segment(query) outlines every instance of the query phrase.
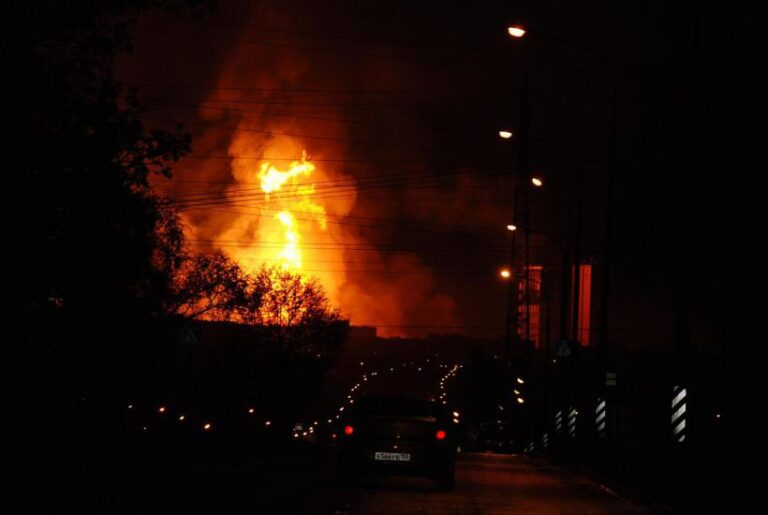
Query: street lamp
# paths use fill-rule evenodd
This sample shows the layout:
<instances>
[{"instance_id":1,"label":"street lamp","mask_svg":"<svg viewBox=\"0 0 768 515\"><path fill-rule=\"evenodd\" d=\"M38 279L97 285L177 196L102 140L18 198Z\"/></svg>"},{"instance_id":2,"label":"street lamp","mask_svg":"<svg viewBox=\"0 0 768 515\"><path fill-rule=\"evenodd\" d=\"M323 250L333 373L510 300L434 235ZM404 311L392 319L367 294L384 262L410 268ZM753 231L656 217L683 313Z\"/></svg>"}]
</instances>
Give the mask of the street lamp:
<instances>
[{"instance_id":1,"label":"street lamp","mask_svg":"<svg viewBox=\"0 0 768 515\"><path fill-rule=\"evenodd\" d=\"M508 224L506 227L508 231L512 232L517 230L517 226L513 224Z\"/></svg>"},{"instance_id":2,"label":"street lamp","mask_svg":"<svg viewBox=\"0 0 768 515\"><path fill-rule=\"evenodd\" d=\"M539 177L535 177L535 176L531 178L531 183L536 187L542 187L543 185L543 180Z\"/></svg>"},{"instance_id":3,"label":"street lamp","mask_svg":"<svg viewBox=\"0 0 768 515\"><path fill-rule=\"evenodd\" d=\"M516 25L508 27L508 34L513 37L517 38L521 38L526 34L526 30L522 27L518 25Z\"/></svg>"},{"instance_id":4,"label":"street lamp","mask_svg":"<svg viewBox=\"0 0 768 515\"><path fill-rule=\"evenodd\" d=\"M513 134L513 132L506 130L500 130L498 133L501 138L504 139L508 139L512 138Z\"/></svg>"}]
</instances>

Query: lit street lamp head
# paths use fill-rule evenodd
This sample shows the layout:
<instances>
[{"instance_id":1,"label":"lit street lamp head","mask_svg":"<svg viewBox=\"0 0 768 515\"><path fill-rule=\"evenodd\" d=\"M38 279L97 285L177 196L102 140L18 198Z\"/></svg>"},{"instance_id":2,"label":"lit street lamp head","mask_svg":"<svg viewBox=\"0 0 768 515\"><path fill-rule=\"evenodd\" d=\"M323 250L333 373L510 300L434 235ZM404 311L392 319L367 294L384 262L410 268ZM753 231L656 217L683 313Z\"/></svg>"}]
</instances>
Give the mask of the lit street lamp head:
<instances>
[{"instance_id":1,"label":"lit street lamp head","mask_svg":"<svg viewBox=\"0 0 768 515\"><path fill-rule=\"evenodd\" d=\"M503 269L500 271L500 275L503 279L507 279L511 277L511 273L509 269Z\"/></svg>"},{"instance_id":2,"label":"lit street lamp head","mask_svg":"<svg viewBox=\"0 0 768 515\"><path fill-rule=\"evenodd\" d=\"M543 182L541 178L537 177L532 177L531 181L532 183L535 187L539 187L543 186Z\"/></svg>"},{"instance_id":3,"label":"lit street lamp head","mask_svg":"<svg viewBox=\"0 0 768 515\"><path fill-rule=\"evenodd\" d=\"M513 134L511 131L504 130L500 130L498 134L499 134L500 137L504 139L508 139L512 138Z\"/></svg>"},{"instance_id":4,"label":"lit street lamp head","mask_svg":"<svg viewBox=\"0 0 768 515\"><path fill-rule=\"evenodd\" d=\"M513 224L508 224L506 227L507 230L511 232L515 231L517 230L517 226Z\"/></svg>"},{"instance_id":5,"label":"lit street lamp head","mask_svg":"<svg viewBox=\"0 0 768 515\"><path fill-rule=\"evenodd\" d=\"M519 26L516 25L508 27L508 34L511 36L515 38L521 38L526 34L526 30Z\"/></svg>"}]
</instances>

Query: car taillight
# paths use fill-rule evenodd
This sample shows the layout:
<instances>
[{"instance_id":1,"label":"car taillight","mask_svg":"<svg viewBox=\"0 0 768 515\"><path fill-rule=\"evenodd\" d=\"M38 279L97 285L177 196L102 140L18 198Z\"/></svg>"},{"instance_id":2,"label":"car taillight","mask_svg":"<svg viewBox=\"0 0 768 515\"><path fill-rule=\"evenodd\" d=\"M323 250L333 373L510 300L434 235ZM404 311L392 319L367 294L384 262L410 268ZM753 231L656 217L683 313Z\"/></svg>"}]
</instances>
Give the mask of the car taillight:
<instances>
[{"instance_id":1,"label":"car taillight","mask_svg":"<svg viewBox=\"0 0 768 515\"><path fill-rule=\"evenodd\" d=\"M443 440L445 439L447 435L445 431L443 430L438 430L435 436L437 440Z\"/></svg>"},{"instance_id":2,"label":"car taillight","mask_svg":"<svg viewBox=\"0 0 768 515\"><path fill-rule=\"evenodd\" d=\"M344 434L348 436L352 435L354 432L354 427L350 425L346 425L344 428Z\"/></svg>"}]
</instances>

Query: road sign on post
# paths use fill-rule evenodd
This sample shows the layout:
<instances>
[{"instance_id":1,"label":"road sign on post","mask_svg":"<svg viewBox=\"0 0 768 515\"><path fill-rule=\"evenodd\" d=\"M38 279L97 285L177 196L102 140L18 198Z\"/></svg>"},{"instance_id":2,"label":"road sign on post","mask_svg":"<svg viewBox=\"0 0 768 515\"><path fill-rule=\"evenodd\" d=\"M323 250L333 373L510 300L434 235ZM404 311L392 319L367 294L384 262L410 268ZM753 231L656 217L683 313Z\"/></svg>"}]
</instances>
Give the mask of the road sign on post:
<instances>
[{"instance_id":1,"label":"road sign on post","mask_svg":"<svg viewBox=\"0 0 768 515\"><path fill-rule=\"evenodd\" d=\"M565 340L561 340L557 342L556 356L558 357L565 358L571 356L572 352L571 346L571 342Z\"/></svg>"}]
</instances>

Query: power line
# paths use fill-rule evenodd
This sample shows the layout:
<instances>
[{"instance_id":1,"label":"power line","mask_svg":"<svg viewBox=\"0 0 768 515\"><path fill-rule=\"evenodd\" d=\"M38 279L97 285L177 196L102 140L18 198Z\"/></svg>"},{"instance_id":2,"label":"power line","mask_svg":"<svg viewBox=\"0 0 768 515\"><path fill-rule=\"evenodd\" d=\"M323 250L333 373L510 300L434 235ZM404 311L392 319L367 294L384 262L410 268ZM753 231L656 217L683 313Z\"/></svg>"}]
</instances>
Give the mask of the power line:
<instances>
[{"instance_id":1,"label":"power line","mask_svg":"<svg viewBox=\"0 0 768 515\"><path fill-rule=\"evenodd\" d=\"M303 196L307 193L300 190L296 192L292 191L302 186L312 187L313 198L323 198L318 194L328 190L358 192L392 186L413 186L428 183L433 179L446 178L453 178L470 175L475 175L475 172L461 172L462 168L444 170L440 173L418 174L419 170L388 174L382 174L361 179L351 177L312 182L305 185L289 185L287 190L279 190L268 194L273 197L280 198L297 194ZM260 185L244 188L230 189L223 192L201 192L175 196L173 203L181 203L188 201L221 199L226 200L249 198L260 199L266 195ZM508 172L494 172L483 175L484 178L507 176ZM244 195L250 191L251 195Z\"/></svg>"},{"instance_id":2,"label":"power line","mask_svg":"<svg viewBox=\"0 0 768 515\"><path fill-rule=\"evenodd\" d=\"M484 129L470 130L463 129L458 126L451 127L443 126L434 126L426 124L407 124L357 120L353 120L345 118L334 118L288 113L273 112L256 109L250 109L234 108L226 106L211 106L206 104L204 99L201 103L181 102L168 99L145 99L146 101L158 103L152 109L174 109L174 106L192 109L206 109L224 111L231 111L239 113L250 113L257 114L263 117L280 117L330 122L348 125L359 125L375 127L394 128L448 132L469 135L495 135L496 131Z\"/></svg>"},{"instance_id":3,"label":"power line","mask_svg":"<svg viewBox=\"0 0 768 515\"><path fill-rule=\"evenodd\" d=\"M241 29L264 32L314 38L332 39L361 42L378 45L413 47L430 48L441 50L454 50L464 52L498 52L500 48L482 47L469 47L464 44L458 45L437 44L432 42L428 43L421 41L407 40L375 40L346 34L299 31L292 29L284 29L246 24L213 22L206 20L201 28L216 27L231 29ZM144 15L145 18L154 19L165 22L195 24L186 20L167 18L149 15Z\"/></svg>"},{"instance_id":4,"label":"power line","mask_svg":"<svg viewBox=\"0 0 768 515\"><path fill-rule=\"evenodd\" d=\"M418 189L431 189L435 187L431 179L472 175L471 171L466 173L438 174L415 176L409 176L401 179L402 174L394 174L371 178L366 181L354 182L353 178L334 181L319 181L320 185L313 187L311 200L331 199L389 189L393 187L407 187L411 190ZM234 190L218 192L188 194L176 197L170 203L182 208L222 205L253 207L268 205L270 201L260 187L251 187ZM307 190L303 191L294 187L295 191L279 191L270 193L268 198L280 201L307 198ZM505 177L508 172L498 172L491 174L485 174L483 178L500 177ZM498 189L498 185L476 185L471 189Z\"/></svg>"},{"instance_id":5,"label":"power line","mask_svg":"<svg viewBox=\"0 0 768 515\"><path fill-rule=\"evenodd\" d=\"M352 107L375 108L419 108L428 107L432 108L439 107L455 109L463 107L468 108L486 107L490 109L498 109L498 104L488 103L472 103L462 102L440 103L430 102L426 100L424 103L382 103L360 102L326 101L280 100L273 99L265 100L254 100L206 98L204 102L211 102L229 104L262 105L316 106L323 107ZM183 99L180 100L188 100L192 101L197 99Z\"/></svg>"},{"instance_id":6,"label":"power line","mask_svg":"<svg viewBox=\"0 0 768 515\"><path fill-rule=\"evenodd\" d=\"M416 62L427 65L435 65L449 68L453 67L480 68L492 69L491 65L475 61L469 62L461 62L454 60L426 59L405 55L387 54L357 51L348 48L320 47L302 44L280 43L264 40L246 39L223 36L212 34L198 34L179 32L173 32L148 28L138 27L136 31L155 37L178 37L205 40L207 44L214 40L277 48L284 48L305 50L311 52L325 53L338 56L343 54L369 58L384 59L396 61Z\"/></svg>"},{"instance_id":7,"label":"power line","mask_svg":"<svg viewBox=\"0 0 768 515\"><path fill-rule=\"evenodd\" d=\"M503 91L443 90L395 90L337 89L305 88L270 88L247 86L218 86L198 84L178 83L152 83L129 80L124 80L120 83L132 87L141 87L165 89L186 89L212 91L225 91L271 93L295 93L341 95L452 95L461 96L466 95L475 96L504 95Z\"/></svg>"},{"instance_id":8,"label":"power line","mask_svg":"<svg viewBox=\"0 0 768 515\"><path fill-rule=\"evenodd\" d=\"M268 136L286 136L301 139L306 139L342 142L350 144L363 145L371 145L379 147L387 147L406 148L416 150L436 150L435 147L428 147L375 141L359 140L352 140L344 138L339 138L327 136L320 136L303 134L289 133L267 130L237 127L216 125L204 122L185 120L158 118L146 116L142 116L142 119L169 124L193 125L206 127L212 129L236 132L245 132L262 134Z\"/></svg>"},{"instance_id":9,"label":"power line","mask_svg":"<svg viewBox=\"0 0 768 515\"><path fill-rule=\"evenodd\" d=\"M390 219L363 217L348 215L336 215L327 213L322 216L327 217L343 219L339 221L327 220L327 223L339 225L346 225L370 227L390 227L386 224L395 225L408 225L408 229L413 229L426 226L431 226L430 230L445 229L450 229L494 233L500 234L504 231L487 228L437 222L402 219ZM347 219L374 222L370 225L360 224L346 221ZM255 213L235 212L223 211L229 214L258 215ZM303 221L316 221L318 218L302 217L295 217ZM278 213L282 210L274 209L263 209L262 212ZM310 211L292 210L292 213L296 213L313 214Z\"/></svg>"}]
</instances>

